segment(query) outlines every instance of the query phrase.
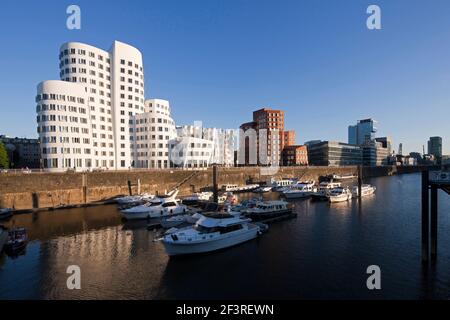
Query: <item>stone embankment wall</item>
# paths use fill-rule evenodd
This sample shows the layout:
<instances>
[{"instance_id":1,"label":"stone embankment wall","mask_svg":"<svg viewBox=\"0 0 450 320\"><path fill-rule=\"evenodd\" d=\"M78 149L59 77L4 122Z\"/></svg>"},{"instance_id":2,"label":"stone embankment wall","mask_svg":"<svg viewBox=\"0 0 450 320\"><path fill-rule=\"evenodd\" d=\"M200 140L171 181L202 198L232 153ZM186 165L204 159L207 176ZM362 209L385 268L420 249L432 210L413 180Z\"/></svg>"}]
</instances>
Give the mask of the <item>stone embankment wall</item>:
<instances>
[{"instance_id":1,"label":"stone embankment wall","mask_svg":"<svg viewBox=\"0 0 450 320\"><path fill-rule=\"evenodd\" d=\"M140 181L140 191L153 194L162 193L175 187L181 182L189 178L180 188L180 195L186 195L198 190L212 186L212 169L205 170L194 171L186 170L110 171L86 173L12 173L0 174L0 207L9 207L19 210L61 207L65 206L86 204L109 199L121 195L129 193L128 180L132 185L132 193L138 192L137 182ZM280 178L298 178L304 180L312 179L317 181L319 176L331 174L357 174L357 167L281 167L276 170L269 168L247 167L238 168L219 168L218 181L219 186L229 183L241 185L247 182L259 182L268 181L271 177ZM363 177L370 177L383 176L422 171L422 167L363 167Z\"/></svg>"}]
</instances>

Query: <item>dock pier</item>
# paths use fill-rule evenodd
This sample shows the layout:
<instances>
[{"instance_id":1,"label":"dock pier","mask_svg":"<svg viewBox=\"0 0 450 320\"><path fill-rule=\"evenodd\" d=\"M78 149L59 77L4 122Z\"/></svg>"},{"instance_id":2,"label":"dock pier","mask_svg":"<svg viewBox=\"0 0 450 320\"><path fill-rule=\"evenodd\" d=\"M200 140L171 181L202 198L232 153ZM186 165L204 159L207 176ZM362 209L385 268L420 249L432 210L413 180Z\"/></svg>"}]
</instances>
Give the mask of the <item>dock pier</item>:
<instances>
[{"instance_id":1,"label":"dock pier","mask_svg":"<svg viewBox=\"0 0 450 320\"><path fill-rule=\"evenodd\" d=\"M429 259L434 262L437 258L438 218L438 190L440 189L450 195L450 171L426 171L422 171L422 185L421 208L422 214L421 218L422 224L421 228L422 256L422 263L428 263Z\"/></svg>"}]
</instances>

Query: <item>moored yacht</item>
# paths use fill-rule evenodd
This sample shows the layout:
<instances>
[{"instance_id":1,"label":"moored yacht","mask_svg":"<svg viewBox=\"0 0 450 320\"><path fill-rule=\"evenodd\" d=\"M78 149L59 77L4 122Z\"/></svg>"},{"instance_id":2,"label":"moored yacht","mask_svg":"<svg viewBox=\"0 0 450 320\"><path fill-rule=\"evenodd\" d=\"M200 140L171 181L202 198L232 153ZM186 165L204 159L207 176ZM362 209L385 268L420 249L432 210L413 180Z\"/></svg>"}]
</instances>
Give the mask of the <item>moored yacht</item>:
<instances>
[{"instance_id":1,"label":"moored yacht","mask_svg":"<svg viewBox=\"0 0 450 320\"><path fill-rule=\"evenodd\" d=\"M353 174L344 174L342 175L334 174L330 177L332 177L332 179L337 180L345 180L357 178L358 177Z\"/></svg>"},{"instance_id":2,"label":"moored yacht","mask_svg":"<svg viewBox=\"0 0 450 320\"><path fill-rule=\"evenodd\" d=\"M312 193L311 195L312 199L317 200L328 200L328 195L331 190L337 188L341 187L341 183L339 182L332 182L324 181L320 183L317 191Z\"/></svg>"},{"instance_id":3,"label":"moored yacht","mask_svg":"<svg viewBox=\"0 0 450 320\"><path fill-rule=\"evenodd\" d=\"M262 186L253 190L254 193L264 193L268 192L272 190L272 187L270 186Z\"/></svg>"},{"instance_id":4,"label":"moored yacht","mask_svg":"<svg viewBox=\"0 0 450 320\"><path fill-rule=\"evenodd\" d=\"M273 178L268 182L269 187L270 186L271 186L273 191L280 192L285 189L295 184L298 181L295 179L283 179L277 180Z\"/></svg>"},{"instance_id":5,"label":"moored yacht","mask_svg":"<svg viewBox=\"0 0 450 320\"><path fill-rule=\"evenodd\" d=\"M314 184L314 181L308 181L304 182L300 182L292 186L292 188L283 192L283 195L288 199L306 198L311 196L311 194L317 191L317 189Z\"/></svg>"},{"instance_id":6,"label":"moored yacht","mask_svg":"<svg viewBox=\"0 0 450 320\"><path fill-rule=\"evenodd\" d=\"M361 187L361 195L362 197L374 194L376 189L376 187L369 184L363 184ZM352 193L353 197L358 197L359 192L358 190L358 186L354 186L352 190Z\"/></svg>"},{"instance_id":7,"label":"moored yacht","mask_svg":"<svg viewBox=\"0 0 450 320\"><path fill-rule=\"evenodd\" d=\"M341 202L343 202L348 201L352 199L352 194L349 188L348 187L344 188L340 187L341 188L336 188L331 190L328 195L328 199L330 203Z\"/></svg>"},{"instance_id":8,"label":"moored yacht","mask_svg":"<svg viewBox=\"0 0 450 320\"><path fill-rule=\"evenodd\" d=\"M189 228L186 228L164 235L161 240L168 255L170 256L209 252L233 246L250 240L256 238L260 229L256 224L249 223L251 220L227 214L219 214L215 213L205 215L199 219L195 225Z\"/></svg>"},{"instance_id":9,"label":"moored yacht","mask_svg":"<svg viewBox=\"0 0 450 320\"><path fill-rule=\"evenodd\" d=\"M187 207L179 203L180 202L173 197L176 196L177 192L176 193L161 197L157 197L151 200L145 204L127 209L121 211L122 216L127 220L138 219L142 219L157 218L175 215L180 214L187 212Z\"/></svg>"},{"instance_id":10,"label":"moored yacht","mask_svg":"<svg viewBox=\"0 0 450 320\"><path fill-rule=\"evenodd\" d=\"M138 204L147 201L151 200L154 196L147 193L146 193L139 195L127 196L119 197L115 199L118 204L121 205L127 205Z\"/></svg>"},{"instance_id":11,"label":"moored yacht","mask_svg":"<svg viewBox=\"0 0 450 320\"><path fill-rule=\"evenodd\" d=\"M10 208L0 208L0 220L6 219L12 216L13 214L13 210Z\"/></svg>"},{"instance_id":12,"label":"moored yacht","mask_svg":"<svg viewBox=\"0 0 450 320\"><path fill-rule=\"evenodd\" d=\"M273 201L258 202L255 207L244 210L242 212L244 215L250 218L254 221L257 221L265 219L284 215L292 213L292 207L289 207L289 202L278 200Z\"/></svg>"},{"instance_id":13,"label":"moored yacht","mask_svg":"<svg viewBox=\"0 0 450 320\"><path fill-rule=\"evenodd\" d=\"M212 192L198 192L196 193L195 193L190 196L183 198L182 203L188 205L196 204L201 201L209 201L213 194Z\"/></svg>"},{"instance_id":14,"label":"moored yacht","mask_svg":"<svg viewBox=\"0 0 450 320\"><path fill-rule=\"evenodd\" d=\"M183 224L194 224L203 216L199 213L192 214L194 215L188 214L172 216L165 218L161 219L161 226L166 229L167 229L179 226Z\"/></svg>"}]
</instances>

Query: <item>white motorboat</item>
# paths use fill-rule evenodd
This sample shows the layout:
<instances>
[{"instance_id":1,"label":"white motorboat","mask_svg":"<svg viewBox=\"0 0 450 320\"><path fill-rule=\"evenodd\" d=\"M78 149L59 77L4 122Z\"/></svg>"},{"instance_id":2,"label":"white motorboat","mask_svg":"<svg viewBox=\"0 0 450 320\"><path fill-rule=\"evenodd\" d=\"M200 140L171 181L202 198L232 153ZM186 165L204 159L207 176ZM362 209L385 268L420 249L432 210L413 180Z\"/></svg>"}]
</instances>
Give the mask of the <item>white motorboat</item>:
<instances>
[{"instance_id":1,"label":"white motorboat","mask_svg":"<svg viewBox=\"0 0 450 320\"><path fill-rule=\"evenodd\" d=\"M240 185L228 184L227 184L222 186L222 190L226 192L249 192L259 187L259 185L257 184L251 184L239 186Z\"/></svg>"},{"instance_id":2,"label":"white motorboat","mask_svg":"<svg viewBox=\"0 0 450 320\"><path fill-rule=\"evenodd\" d=\"M376 189L376 187L369 184L363 184L361 187L361 195L362 197L374 194ZM354 186L352 190L352 193L353 197L358 197L359 192L358 190L358 186Z\"/></svg>"},{"instance_id":3,"label":"white motorboat","mask_svg":"<svg viewBox=\"0 0 450 320\"><path fill-rule=\"evenodd\" d=\"M218 195L218 204L225 204L234 205L237 201L237 197L231 192L227 192L226 194ZM214 197L212 196L211 195L210 201L214 201Z\"/></svg>"},{"instance_id":4,"label":"white motorboat","mask_svg":"<svg viewBox=\"0 0 450 320\"><path fill-rule=\"evenodd\" d=\"M357 178L358 177L352 174L344 174L342 175L334 174L330 177L332 177L332 179L337 180L345 180Z\"/></svg>"},{"instance_id":5,"label":"white motorboat","mask_svg":"<svg viewBox=\"0 0 450 320\"><path fill-rule=\"evenodd\" d=\"M10 208L0 208L0 220L9 218L10 217L13 215L12 209Z\"/></svg>"},{"instance_id":6,"label":"white motorboat","mask_svg":"<svg viewBox=\"0 0 450 320\"><path fill-rule=\"evenodd\" d=\"M341 187L341 183L339 182L329 182L325 181L320 183L317 191L312 193L311 195L312 199L317 200L328 200L328 195L331 190L337 188Z\"/></svg>"},{"instance_id":7,"label":"white motorboat","mask_svg":"<svg viewBox=\"0 0 450 320\"><path fill-rule=\"evenodd\" d=\"M258 193L264 193L268 192L272 190L272 187L270 186L262 186L254 190L253 191L253 192Z\"/></svg>"},{"instance_id":8,"label":"white motorboat","mask_svg":"<svg viewBox=\"0 0 450 320\"><path fill-rule=\"evenodd\" d=\"M119 197L115 199L119 205L129 205L133 204L148 201L155 197L151 194L145 193L140 195L127 196Z\"/></svg>"},{"instance_id":9,"label":"white motorboat","mask_svg":"<svg viewBox=\"0 0 450 320\"><path fill-rule=\"evenodd\" d=\"M288 199L292 199L305 198L309 197L313 194L311 193L317 192L317 189L314 184L314 181L308 181L304 182L300 182L292 186L292 188L283 192L283 195Z\"/></svg>"},{"instance_id":10,"label":"white motorboat","mask_svg":"<svg viewBox=\"0 0 450 320\"><path fill-rule=\"evenodd\" d=\"M277 180L272 178L269 182L268 185L272 187L272 190L277 192L281 192L287 187L289 187L295 184L297 181L293 179L283 179Z\"/></svg>"},{"instance_id":11,"label":"white motorboat","mask_svg":"<svg viewBox=\"0 0 450 320\"><path fill-rule=\"evenodd\" d=\"M348 201L352 199L352 194L349 188L348 187L344 188L340 187L341 188L336 188L331 190L328 195L328 199L330 203L341 202L343 202Z\"/></svg>"},{"instance_id":12,"label":"white motorboat","mask_svg":"<svg viewBox=\"0 0 450 320\"><path fill-rule=\"evenodd\" d=\"M164 197L157 197L151 200L145 204L127 209L121 211L122 216L128 220L139 219L159 218L164 217L181 214L187 212L187 207L184 205L179 203L179 201L173 198L178 192L168 195Z\"/></svg>"},{"instance_id":13,"label":"white motorboat","mask_svg":"<svg viewBox=\"0 0 450 320\"><path fill-rule=\"evenodd\" d=\"M244 215L250 218L254 221L257 221L265 219L284 215L292 213L292 208L290 207L288 202L284 201L277 200L275 201L271 201L259 202L255 207L244 210L242 212Z\"/></svg>"},{"instance_id":14,"label":"white motorboat","mask_svg":"<svg viewBox=\"0 0 450 320\"><path fill-rule=\"evenodd\" d=\"M197 192L187 197L183 198L182 203L187 205L196 204L201 201L209 201L211 197L214 194L211 192Z\"/></svg>"},{"instance_id":15,"label":"white motorboat","mask_svg":"<svg viewBox=\"0 0 450 320\"><path fill-rule=\"evenodd\" d=\"M170 256L192 254L209 252L237 245L250 240L256 238L261 229L257 225L250 223L251 220L227 214L219 214L215 213L206 215L199 219L197 223L192 227L178 230L165 235L161 240L169 257Z\"/></svg>"}]
</instances>

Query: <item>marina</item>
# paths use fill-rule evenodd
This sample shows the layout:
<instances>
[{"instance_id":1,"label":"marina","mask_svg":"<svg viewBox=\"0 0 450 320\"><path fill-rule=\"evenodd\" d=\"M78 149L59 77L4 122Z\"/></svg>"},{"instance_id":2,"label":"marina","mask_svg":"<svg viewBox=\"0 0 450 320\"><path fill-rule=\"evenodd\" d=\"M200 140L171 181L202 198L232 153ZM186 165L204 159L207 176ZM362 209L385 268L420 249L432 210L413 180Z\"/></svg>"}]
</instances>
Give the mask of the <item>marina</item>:
<instances>
[{"instance_id":1,"label":"marina","mask_svg":"<svg viewBox=\"0 0 450 320\"><path fill-rule=\"evenodd\" d=\"M160 234L160 230L147 230L148 220L123 222L117 204L15 215L3 223L7 228L24 227L28 233L28 245L20 255L11 257L3 253L0 257L0 298L7 299L21 298L26 299L42 298L51 299L90 298L190 299L213 298L221 299L254 298L294 299L307 298L401 298L405 299L424 298L449 298L450 260L450 224L446 218L442 218L439 227L441 258L431 267L424 269L421 263L420 221L420 174L374 178L366 181L377 188L376 193L360 202L354 200L338 203L316 202L309 199L297 199L288 201L293 205L293 214L268 221L270 227L264 234L241 244L214 252L191 256L170 258L162 242L153 240ZM383 272L383 290L376 292L367 290L365 286L367 265L379 264ZM83 276L83 290L64 290L67 265L79 263ZM440 196L439 200L440 216L445 217L450 214L449 196ZM275 191L261 194L264 201L278 201L280 194ZM202 271L203 280L199 283L197 275L203 264L215 272ZM239 203L256 197L251 193L241 193ZM224 274L224 278L216 278L216 272ZM205 203L206 211L212 211ZM188 289L196 286L195 292ZM293 281L300 285L292 286Z\"/></svg>"}]
</instances>

